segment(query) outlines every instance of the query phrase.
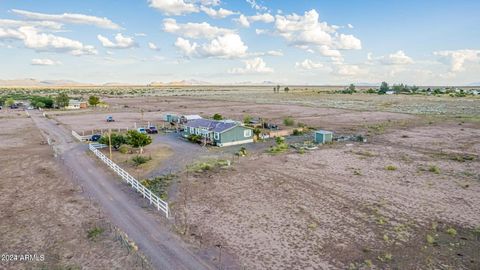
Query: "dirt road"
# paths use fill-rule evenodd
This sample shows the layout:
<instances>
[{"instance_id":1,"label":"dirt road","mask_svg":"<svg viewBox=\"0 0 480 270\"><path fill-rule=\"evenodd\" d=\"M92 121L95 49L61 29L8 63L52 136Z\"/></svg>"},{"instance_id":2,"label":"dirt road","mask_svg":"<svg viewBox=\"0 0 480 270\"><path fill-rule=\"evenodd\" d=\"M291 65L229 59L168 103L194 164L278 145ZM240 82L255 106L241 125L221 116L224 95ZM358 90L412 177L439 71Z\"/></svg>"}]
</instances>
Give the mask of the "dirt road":
<instances>
[{"instance_id":1,"label":"dirt road","mask_svg":"<svg viewBox=\"0 0 480 270\"><path fill-rule=\"evenodd\" d=\"M108 173L97 164L95 160L86 155L87 146L75 143L67 130L42 116L41 113L32 111L31 116L38 128L53 142L53 146L57 154L64 164L73 170L85 189L101 206L107 217L127 234L136 244L143 253L148 256L155 269L214 269L212 265L196 254L179 238L162 225L157 212L150 212L139 204L137 195L132 190L130 194L124 190L125 185L116 180L114 176Z\"/></svg>"}]
</instances>

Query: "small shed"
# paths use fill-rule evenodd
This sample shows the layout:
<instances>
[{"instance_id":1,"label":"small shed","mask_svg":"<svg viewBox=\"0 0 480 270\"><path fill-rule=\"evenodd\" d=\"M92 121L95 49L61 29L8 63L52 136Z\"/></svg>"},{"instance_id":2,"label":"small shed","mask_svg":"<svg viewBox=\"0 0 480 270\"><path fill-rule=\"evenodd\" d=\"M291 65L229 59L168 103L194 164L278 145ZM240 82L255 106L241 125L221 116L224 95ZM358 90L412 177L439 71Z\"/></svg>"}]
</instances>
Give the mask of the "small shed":
<instances>
[{"instance_id":1,"label":"small shed","mask_svg":"<svg viewBox=\"0 0 480 270\"><path fill-rule=\"evenodd\" d=\"M179 116L176 114L168 113L163 116L163 120L166 122L178 122L179 120Z\"/></svg>"},{"instance_id":2,"label":"small shed","mask_svg":"<svg viewBox=\"0 0 480 270\"><path fill-rule=\"evenodd\" d=\"M321 130L317 130L319 131L315 131L314 139L315 143L323 144L327 142L331 142L333 139L333 132L329 131Z\"/></svg>"}]
</instances>

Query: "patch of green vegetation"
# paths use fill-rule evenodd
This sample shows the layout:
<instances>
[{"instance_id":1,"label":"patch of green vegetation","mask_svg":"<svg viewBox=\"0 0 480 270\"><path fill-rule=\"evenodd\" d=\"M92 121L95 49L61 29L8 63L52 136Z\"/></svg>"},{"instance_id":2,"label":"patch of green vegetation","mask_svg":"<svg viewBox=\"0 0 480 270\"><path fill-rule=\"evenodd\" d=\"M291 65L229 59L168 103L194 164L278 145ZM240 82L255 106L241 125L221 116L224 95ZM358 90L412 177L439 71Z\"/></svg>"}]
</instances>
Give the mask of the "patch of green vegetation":
<instances>
[{"instance_id":1,"label":"patch of green vegetation","mask_svg":"<svg viewBox=\"0 0 480 270\"><path fill-rule=\"evenodd\" d=\"M389 165L385 167L386 170L391 171L396 171L397 169L397 167L393 165Z\"/></svg>"},{"instance_id":2,"label":"patch of green vegetation","mask_svg":"<svg viewBox=\"0 0 480 270\"><path fill-rule=\"evenodd\" d=\"M303 131L298 129L294 129L292 135L297 136L303 135L305 133Z\"/></svg>"},{"instance_id":3,"label":"patch of green vegetation","mask_svg":"<svg viewBox=\"0 0 480 270\"><path fill-rule=\"evenodd\" d=\"M121 145L118 149L119 152L123 154L127 154L130 150L128 146L126 145Z\"/></svg>"},{"instance_id":4,"label":"patch of green vegetation","mask_svg":"<svg viewBox=\"0 0 480 270\"><path fill-rule=\"evenodd\" d=\"M440 174L440 170L436 165L433 165L429 166L429 167L428 171L436 174Z\"/></svg>"},{"instance_id":5,"label":"patch of green vegetation","mask_svg":"<svg viewBox=\"0 0 480 270\"><path fill-rule=\"evenodd\" d=\"M373 264L371 260L367 259L364 261L365 265L369 268L372 268L373 266Z\"/></svg>"},{"instance_id":6,"label":"patch of green vegetation","mask_svg":"<svg viewBox=\"0 0 480 270\"><path fill-rule=\"evenodd\" d=\"M286 117L283 121L284 125L287 126L294 126L295 122L293 119L294 118L288 117Z\"/></svg>"},{"instance_id":7,"label":"patch of green vegetation","mask_svg":"<svg viewBox=\"0 0 480 270\"><path fill-rule=\"evenodd\" d=\"M366 150L360 150L358 151L354 151L351 153L358 155L366 157L372 157L376 156L375 154Z\"/></svg>"},{"instance_id":8,"label":"patch of green vegetation","mask_svg":"<svg viewBox=\"0 0 480 270\"><path fill-rule=\"evenodd\" d=\"M156 178L146 179L142 180L141 183L143 185L163 200L167 200L168 198L168 189L171 183L176 176L177 175L171 174L167 174L167 175L155 177Z\"/></svg>"},{"instance_id":9,"label":"patch of green vegetation","mask_svg":"<svg viewBox=\"0 0 480 270\"><path fill-rule=\"evenodd\" d=\"M230 160L218 159L214 159L202 162L198 162L192 165L188 166L187 170L191 172L202 172L212 170L216 168L225 168L230 166Z\"/></svg>"},{"instance_id":10,"label":"patch of green vegetation","mask_svg":"<svg viewBox=\"0 0 480 270\"><path fill-rule=\"evenodd\" d=\"M445 231L451 236L454 237L457 235L457 231L453 228L450 228Z\"/></svg>"},{"instance_id":11,"label":"patch of green vegetation","mask_svg":"<svg viewBox=\"0 0 480 270\"><path fill-rule=\"evenodd\" d=\"M137 166L137 167L141 165L146 163L152 159L151 157L147 157L138 155L136 156L135 156L131 159L135 166Z\"/></svg>"},{"instance_id":12,"label":"patch of green vegetation","mask_svg":"<svg viewBox=\"0 0 480 270\"><path fill-rule=\"evenodd\" d=\"M269 150L268 151L269 153L274 154L282 153L288 150L288 146L289 147L287 143L285 143L285 139L282 137L277 137L275 138L276 144L275 146L271 146Z\"/></svg>"},{"instance_id":13,"label":"patch of green vegetation","mask_svg":"<svg viewBox=\"0 0 480 270\"><path fill-rule=\"evenodd\" d=\"M87 238L91 240L94 240L104 232L104 229L100 227L95 227L87 231Z\"/></svg>"},{"instance_id":14,"label":"patch of green vegetation","mask_svg":"<svg viewBox=\"0 0 480 270\"><path fill-rule=\"evenodd\" d=\"M435 238L433 238L435 237L429 234L427 234L426 239L427 243L431 245L435 244L436 242Z\"/></svg>"},{"instance_id":15,"label":"patch of green vegetation","mask_svg":"<svg viewBox=\"0 0 480 270\"><path fill-rule=\"evenodd\" d=\"M388 253L383 254L385 255L379 256L377 257L379 261L380 260L382 262L390 262L392 260L393 256L392 254L387 252Z\"/></svg>"}]
</instances>

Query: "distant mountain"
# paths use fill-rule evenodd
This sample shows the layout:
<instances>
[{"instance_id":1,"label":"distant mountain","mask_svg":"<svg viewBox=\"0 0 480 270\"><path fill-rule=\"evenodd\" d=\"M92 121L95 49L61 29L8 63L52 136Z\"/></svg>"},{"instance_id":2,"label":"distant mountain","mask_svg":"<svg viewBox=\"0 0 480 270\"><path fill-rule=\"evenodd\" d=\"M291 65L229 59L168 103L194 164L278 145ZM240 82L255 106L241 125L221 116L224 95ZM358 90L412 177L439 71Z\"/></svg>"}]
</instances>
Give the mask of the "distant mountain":
<instances>
[{"instance_id":1,"label":"distant mountain","mask_svg":"<svg viewBox=\"0 0 480 270\"><path fill-rule=\"evenodd\" d=\"M480 82L475 82L473 83L467 84L467 86L480 86Z\"/></svg>"},{"instance_id":2,"label":"distant mountain","mask_svg":"<svg viewBox=\"0 0 480 270\"><path fill-rule=\"evenodd\" d=\"M43 80L41 81L36 79L30 78L24 78L26 79L4 80L0 80L0 86L74 86L89 85L91 84L84 83L80 83L75 81L69 80Z\"/></svg>"},{"instance_id":3,"label":"distant mountain","mask_svg":"<svg viewBox=\"0 0 480 270\"><path fill-rule=\"evenodd\" d=\"M179 86L186 85L208 85L212 83L196 80L195 79L191 79L189 80L174 81L168 82L152 82L148 85L156 86L155 85L161 86L162 85L175 85Z\"/></svg>"}]
</instances>

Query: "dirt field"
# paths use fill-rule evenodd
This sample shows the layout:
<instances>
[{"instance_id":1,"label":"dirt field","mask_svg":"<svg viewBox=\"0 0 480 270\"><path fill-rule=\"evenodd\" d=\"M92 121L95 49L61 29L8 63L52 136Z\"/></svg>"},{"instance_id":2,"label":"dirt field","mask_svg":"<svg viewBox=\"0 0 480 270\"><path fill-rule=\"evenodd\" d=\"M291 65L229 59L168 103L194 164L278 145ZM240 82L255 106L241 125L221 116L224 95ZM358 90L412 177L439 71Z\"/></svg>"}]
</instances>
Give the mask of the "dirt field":
<instances>
[{"instance_id":1,"label":"dirt field","mask_svg":"<svg viewBox=\"0 0 480 270\"><path fill-rule=\"evenodd\" d=\"M328 129L337 132L347 132L366 125L389 121L397 121L413 119L414 115L377 111L357 111L320 107L312 107L300 105L258 104L253 101L249 102L242 102L195 99L191 97L131 97L129 98L109 98L105 100L111 105L108 113L104 110L65 112L53 112L54 117L69 128L80 132L84 131L88 132L92 129L125 128L133 128L136 122L137 127L148 122L162 126L162 116L167 112L172 112L182 114L198 114L208 118L220 112L224 117L242 121L244 116L261 117L282 126L284 118L291 116L298 123L303 123L316 128ZM105 123L106 115L112 115L117 122ZM141 110L143 110L143 122Z\"/></svg>"},{"instance_id":2,"label":"dirt field","mask_svg":"<svg viewBox=\"0 0 480 270\"><path fill-rule=\"evenodd\" d=\"M478 125L463 124L461 131L456 123L445 124L390 132L377 136L372 143L347 145L341 144L326 146L303 155L296 153L273 156L266 154L255 155L242 160L231 169L196 174L182 180L183 190L188 190L187 216L193 241L220 244L233 254L237 254L247 269L308 269L345 268L360 269L372 267L380 269L478 269L480 265L480 165L478 154L480 131ZM460 160L455 154L470 154L475 160Z\"/></svg>"},{"instance_id":3,"label":"dirt field","mask_svg":"<svg viewBox=\"0 0 480 270\"><path fill-rule=\"evenodd\" d=\"M35 254L44 257L44 261L22 262L1 262L0 269L140 269L141 265L136 262L136 257L114 239L114 231L110 231L110 224L90 201L81 195L79 187L74 184L67 173L59 170L50 146L46 144L31 119L27 118L24 112L8 112L4 110L0 112L0 200L0 252L2 256L8 254ZM99 231L95 232L96 227Z\"/></svg>"}]
</instances>

